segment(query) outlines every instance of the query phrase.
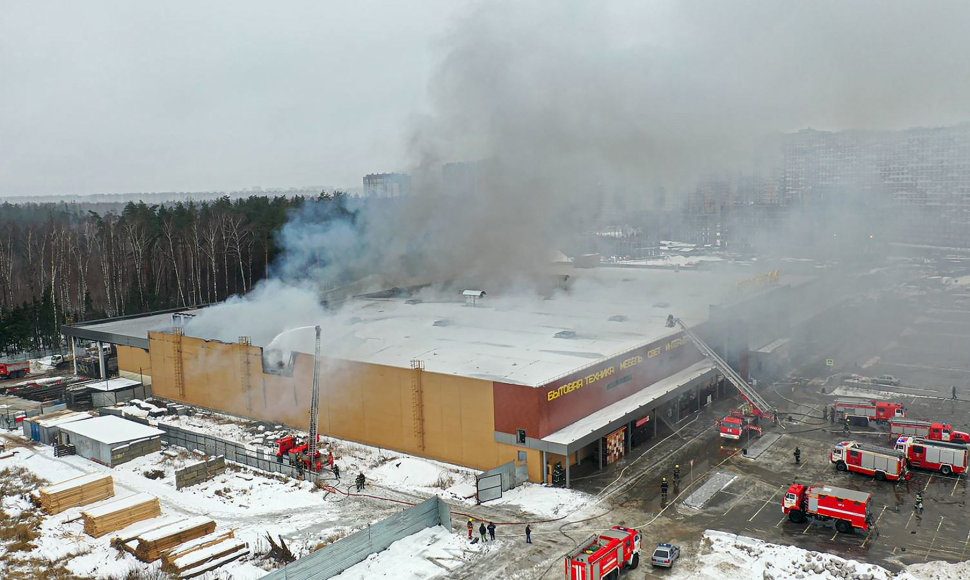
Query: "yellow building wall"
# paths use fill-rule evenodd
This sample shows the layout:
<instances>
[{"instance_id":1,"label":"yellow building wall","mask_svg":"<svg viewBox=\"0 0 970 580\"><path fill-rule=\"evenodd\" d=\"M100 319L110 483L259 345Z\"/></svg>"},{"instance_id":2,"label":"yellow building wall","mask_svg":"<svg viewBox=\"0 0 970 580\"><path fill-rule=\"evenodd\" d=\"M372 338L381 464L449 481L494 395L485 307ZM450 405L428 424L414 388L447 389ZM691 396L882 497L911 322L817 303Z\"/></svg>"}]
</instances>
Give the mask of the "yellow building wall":
<instances>
[{"instance_id":1,"label":"yellow building wall","mask_svg":"<svg viewBox=\"0 0 970 580\"><path fill-rule=\"evenodd\" d=\"M152 382L151 363L150 356L148 351L140 348L121 345L116 346L118 359L119 371L119 375L126 378L141 381L149 386Z\"/></svg>"},{"instance_id":2,"label":"yellow building wall","mask_svg":"<svg viewBox=\"0 0 970 580\"><path fill-rule=\"evenodd\" d=\"M319 429L322 434L484 470L515 460L521 448L497 443L494 439L494 407L491 381L395 367L324 358L321 363ZM313 356L297 353L291 377L263 372L261 348L255 346L217 342L165 333L150 333L150 361L153 372L153 394L157 396L265 421L275 421L300 429L308 429L313 367ZM528 461L531 480L542 481L541 453L529 450ZM181 387L177 378L177 358L181 358Z\"/></svg>"}]
</instances>

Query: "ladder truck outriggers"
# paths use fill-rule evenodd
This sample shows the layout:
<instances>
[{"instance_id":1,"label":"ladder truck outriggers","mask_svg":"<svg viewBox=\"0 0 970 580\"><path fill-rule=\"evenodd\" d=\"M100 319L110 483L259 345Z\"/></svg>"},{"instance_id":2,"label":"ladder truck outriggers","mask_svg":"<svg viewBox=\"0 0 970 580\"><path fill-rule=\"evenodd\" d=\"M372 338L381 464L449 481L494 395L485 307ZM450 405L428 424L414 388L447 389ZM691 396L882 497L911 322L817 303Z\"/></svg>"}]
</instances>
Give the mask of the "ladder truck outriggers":
<instances>
[{"instance_id":1,"label":"ladder truck outriggers","mask_svg":"<svg viewBox=\"0 0 970 580\"><path fill-rule=\"evenodd\" d=\"M809 519L824 521L835 521L836 530L842 533L852 533L856 528L867 532L872 522L870 512L871 494L863 492L825 485L806 486L801 484L791 484L782 501L782 509L793 523L802 523Z\"/></svg>"},{"instance_id":2,"label":"ladder truck outriggers","mask_svg":"<svg viewBox=\"0 0 970 580\"><path fill-rule=\"evenodd\" d=\"M762 418L770 423L776 423L776 410L723 359L681 320L677 317L674 321L700 352L710 359L715 366L721 373L739 392L747 404L740 409L733 409L725 418L718 420L716 426L720 437L724 439L739 440L744 433L761 436L762 428L759 424Z\"/></svg>"},{"instance_id":3,"label":"ladder truck outriggers","mask_svg":"<svg viewBox=\"0 0 970 580\"><path fill-rule=\"evenodd\" d=\"M896 481L907 476L905 456L902 451L868 445L852 441L842 441L834 446L830 455L830 460L839 471L849 471L871 476L878 480Z\"/></svg>"}]
</instances>

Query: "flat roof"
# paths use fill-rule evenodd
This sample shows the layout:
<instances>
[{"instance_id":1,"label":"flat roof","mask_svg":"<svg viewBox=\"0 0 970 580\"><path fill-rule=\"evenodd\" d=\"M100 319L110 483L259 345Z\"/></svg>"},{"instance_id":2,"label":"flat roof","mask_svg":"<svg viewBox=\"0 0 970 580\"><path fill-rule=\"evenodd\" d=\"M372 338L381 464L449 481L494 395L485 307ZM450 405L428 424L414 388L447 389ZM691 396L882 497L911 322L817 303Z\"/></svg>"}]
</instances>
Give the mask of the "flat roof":
<instances>
[{"instance_id":1,"label":"flat roof","mask_svg":"<svg viewBox=\"0 0 970 580\"><path fill-rule=\"evenodd\" d=\"M253 345L264 347L267 360L288 360L288 352L314 353L314 324L322 326L322 351L326 357L405 368L409 368L413 359L422 361L427 371L536 387L681 331L665 325L669 313L693 326L707 321L710 305L726 305L752 297L773 287L752 283L772 269L768 264L723 262L707 270L665 270L649 268L599 266L594 268L549 267L548 279L568 277L567 288L542 297L533 291L510 292L481 282L447 290L428 286L410 295L391 298L356 297L315 320L301 307L264 302L256 306L244 298L201 309L180 311L195 315L184 328L187 335L234 344L240 336L249 336ZM110 320L70 328L68 334L84 338L86 332L114 338L111 342L147 348L149 331L171 329L174 311L133 318ZM811 277L781 273L779 285L798 284ZM461 292L470 289L486 292L474 305L467 304ZM288 296L275 296L277 300L289 301ZM306 302L310 310L316 299Z\"/></svg>"},{"instance_id":2,"label":"flat roof","mask_svg":"<svg viewBox=\"0 0 970 580\"><path fill-rule=\"evenodd\" d=\"M29 421L35 423L41 427L48 428L55 426L87 419L91 417L91 413L67 410L62 410L26 419Z\"/></svg>"},{"instance_id":3,"label":"flat roof","mask_svg":"<svg viewBox=\"0 0 970 580\"><path fill-rule=\"evenodd\" d=\"M119 417L108 415L80 421L63 426L61 430L107 444L111 444L137 440L161 435L165 432L158 429L123 419Z\"/></svg>"},{"instance_id":4,"label":"flat roof","mask_svg":"<svg viewBox=\"0 0 970 580\"><path fill-rule=\"evenodd\" d=\"M148 349L148 331L169 330L173 329L173 315L197 313L200 309L176 309L176 310L96 321L63 326L62 331L67 335L82 339L136 347Z\"/></svg>"},{"instance_id":5,"label":"flat roof","mask_svg":"<svg viewBox=\"0 0 970 580\"><path fill-rule=\"evenodd\" d=\"M327 321L322 321L322 352L328 357L407 368L413 360L424 361L424 370L536 387L681 331L665 326L670 313L692 326L707 321L710 305L727 303L753 294L741 290L736 284L757 274L752 268L736 268L729 271L672 271L602 267L578 272L567 291L558 292L550 299L534 296L511 296L491 291L474 306L467 305L459 294L448 302L432 293L404 298L353 300ZM278 351L314 352L313 330L309 327L282 335L273 345Z\"/></svg>"},{"instance_id":6,"label":"flat roof","mask_svg":"<svg viewBox=\"0 0 970 580\"><path fill-rule=\"evenodd\" d=\"M81 384L88 389L106 392L120 390L141 385L142 383L135 380L124 378L113 378L106 381L104 380L99 380Z\"/></svg>"}]
</instances>

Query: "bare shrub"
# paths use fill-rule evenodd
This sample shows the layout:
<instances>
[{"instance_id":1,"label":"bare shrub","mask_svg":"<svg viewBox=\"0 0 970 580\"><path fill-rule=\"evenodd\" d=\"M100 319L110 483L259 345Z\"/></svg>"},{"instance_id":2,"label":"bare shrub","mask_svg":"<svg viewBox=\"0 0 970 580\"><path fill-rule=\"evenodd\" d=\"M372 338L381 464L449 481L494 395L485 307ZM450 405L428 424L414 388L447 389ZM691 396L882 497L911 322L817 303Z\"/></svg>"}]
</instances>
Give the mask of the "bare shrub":
<instances>
[{"instance_id":1,"label":"bare shrub","mask_svg":"<svg viewBox=\"0 0 970 580\"><path fill-rule=\"evenodd\" d=\"M454 478L449 472L443 472L439 474L437 481L433 486L444 490L450 487L454 484Z\"/></svg>"}]
</instances>

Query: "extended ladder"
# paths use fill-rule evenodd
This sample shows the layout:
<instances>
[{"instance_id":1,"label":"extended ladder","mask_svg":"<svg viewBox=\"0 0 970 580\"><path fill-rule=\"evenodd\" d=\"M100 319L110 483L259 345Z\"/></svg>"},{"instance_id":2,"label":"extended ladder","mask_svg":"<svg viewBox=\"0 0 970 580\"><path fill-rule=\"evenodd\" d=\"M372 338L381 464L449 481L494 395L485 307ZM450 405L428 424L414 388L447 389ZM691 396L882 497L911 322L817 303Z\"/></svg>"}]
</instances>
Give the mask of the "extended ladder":
<instances>
[{"instance_id":1,"label":"extended ladder","mask_svg":"<svg viewBox=\"0 0 970 580\"><path fill-rule=\"evenodd\" d=\"M317 325L315 331L314 372L313 370L309 426L307 452L308 450L309 471L316 471L316 460L318 432L319 392L320 369L321 363L321 327Z\"/></svg>"},{"instance_id":2,"label":"extended ladder","mask_svg":"<svg viewBox=\"0 0 970 580\"><path fill-rule=\"evenodd\" d=\"M701 353L710 359L718 370L735 386L745 400L753 406L767 420L774 421L776 412L761 395L733 370L733 368L678 318L676 322Z\"/></svg>"}]
</instances>

